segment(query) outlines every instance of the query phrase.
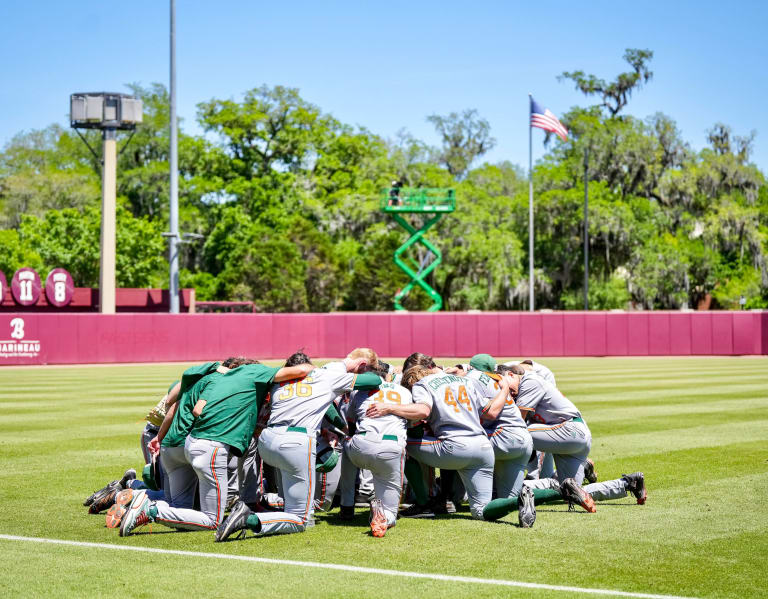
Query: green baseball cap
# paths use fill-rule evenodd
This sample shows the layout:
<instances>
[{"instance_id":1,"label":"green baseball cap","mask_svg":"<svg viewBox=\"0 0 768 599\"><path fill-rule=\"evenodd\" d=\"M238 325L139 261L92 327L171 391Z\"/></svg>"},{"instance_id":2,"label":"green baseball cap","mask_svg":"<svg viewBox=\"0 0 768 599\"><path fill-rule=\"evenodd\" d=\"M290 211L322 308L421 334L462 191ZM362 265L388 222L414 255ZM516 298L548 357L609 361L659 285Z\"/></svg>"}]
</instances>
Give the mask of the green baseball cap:
<instances>
[{"instance_id":1,"label":"green baseball cap","mask_svg":"<svg viewBox=\"0 0 768 599\"><path fill-rule=\"evenodd\" d=\"M153 456L150 462L144 466L142 473L142 479L148 489L156 491L159 490L156 477L156 460L154 456Z\"/></svg>"},{"instance_id":2,"label":"green baseball cap","mask_svg":"<svg viewBox=\"0 0 768 599\"><path fill-rule=\"evenodd\" d=\"M496 363L494 358L488 354L482 353L473 356L470 361L470 365L473 369L489 372L494 372L496 368Z\"/></svg>"},{"instance_id":3,"label":"green baseball cap","mask_svg":"<svg viewBox=\"0 0 768 599\"><path fill-rule=\"evenodd\" d=\"M316 471L325 473L333 470L338 463L340 454L332 448L328 447L326 449L321 451L317 456L316 463Z\"/></svg>"}]
</instances>

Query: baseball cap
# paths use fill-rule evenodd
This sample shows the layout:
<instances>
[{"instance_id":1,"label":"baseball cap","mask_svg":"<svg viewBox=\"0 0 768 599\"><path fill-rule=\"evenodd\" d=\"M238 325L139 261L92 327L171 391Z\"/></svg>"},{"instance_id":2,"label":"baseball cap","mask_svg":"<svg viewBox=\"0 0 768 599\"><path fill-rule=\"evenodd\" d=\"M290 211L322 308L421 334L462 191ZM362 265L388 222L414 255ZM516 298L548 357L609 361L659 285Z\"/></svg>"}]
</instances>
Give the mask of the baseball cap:
<instances>
[{"instance_id":1,"label":"baseball cap","mask_svg":"<svg viewBox=\"0 0 768 599\"><path fill-rule=\"evenodd\" d=\"M477 354L472 357L470 361L470 365L473 369L489 372L493 372L496 368L496 363L494 358L488 354Z\"/></svg>"}]
</instances>

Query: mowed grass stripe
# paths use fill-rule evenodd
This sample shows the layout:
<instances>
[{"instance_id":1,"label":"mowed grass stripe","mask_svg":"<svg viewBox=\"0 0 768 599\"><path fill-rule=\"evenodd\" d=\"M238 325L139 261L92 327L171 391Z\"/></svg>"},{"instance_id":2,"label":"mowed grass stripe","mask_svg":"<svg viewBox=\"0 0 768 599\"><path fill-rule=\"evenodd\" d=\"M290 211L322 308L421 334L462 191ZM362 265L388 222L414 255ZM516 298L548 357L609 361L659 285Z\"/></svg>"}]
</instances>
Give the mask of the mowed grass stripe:
<instances>
[{"instance_id":1,"label":"mowed grass stripe","mask_svg":"<svg viewBox=\"0 0 768 599\"><path fill-rule=\"evenodd\" d=\"M652 406L642 405L608 407L590 402L580 402L579 406L583 415L588 416L588 422L590 426L596 423L630 418L634 419L658 416L662 414L667 417L684 416L690 417L692 411L696 414L721 413L732 413L734 407L729 400L724 401L720 395L709 401L686 402L667 403L661 411L657 405ZM766 398L756 397L749 399L740 399L738 407L740 411L758 413L766 407Z\"/></svg>"},{"instance_id":2,"label":"mowed grass stripe","mask_svg":"<svg viewBox=\"0 0 768 599\"><path fill-rule=\"evenodd\" d=\"M768 535L765 449L768 432L764 421L752 430L753 421L728 415L735 407L760 414L759 391L750 397L733 399L726 384L716 393L677 400L678 388L659 401L636 397L610 405L596 399L608 394L600 391L573 398L594 431L593 455L602 481L636 469L646 472L650 495L648 505L637 506L633 498L599 504L597 514L568 513L566 505L541 506L535 528L525 532L516 528L514 514L497 523L474 522L463 505L458 514L431 521L402 520L383 540L372 539L367 532L367 510L360 510L353 524L341 526L334 513L317 515L318 525L308 533L214 545L209 533L167 534L157 525L153 533L122 539L103 528L103 517L87 515L80 503L87 494L142 462L138 446L143 417L166 389L153 389L145 399L120 397L130 383L113 384L112 376L103 376L98 394L89 392L87 381L104 369L85 369L76 389L61 384L58 369L35 371L49 375L45 407L14 418L10 431L0 433L0 532L193 551L211 551L312 561L331 554L336 563L490 578L510 578L510 572L526 573L515 578L547 583L704 597L764 597L765 580L751 553L764 551ZM701 368L692 360L669 360L674 372L667 380L674 385L684 379L702 387ZM310 595L325 583L301 577L285 590L279 584L267 589L271 596ZM613 366L614 360L578 360L578 382L585 385ZM243 581L223 568L210 587L227 596L237 596ZM189 591L188 568L167 571L168 586ZM395 596L380 584L354 595L333 587L338 596ZM115 588L87 585L69 595L111 595ZM644 388L648 380L645 372L623 382L629 392ZM59 571L70 572L81 556L71 554L56 561ZM127 367L140 385L154 367ZM531 556L545 556L546 568L531 568ZM765 372L768 361L753 360L753 374ZM55 589L56 574L52 571L39 577ZM545 359L563 386L560 366ZM643 359L637 361L642 372L655 361ZM25 434L29 438L20 444L7 436ZM45 428L53 421L67 433ZM144 591L128 583L133 597ZM531 597L549 596L532 590ZM407 584L398 596L410 592ZM657 379L661 391L665 379Z\"/></svg>"}]
</instances>

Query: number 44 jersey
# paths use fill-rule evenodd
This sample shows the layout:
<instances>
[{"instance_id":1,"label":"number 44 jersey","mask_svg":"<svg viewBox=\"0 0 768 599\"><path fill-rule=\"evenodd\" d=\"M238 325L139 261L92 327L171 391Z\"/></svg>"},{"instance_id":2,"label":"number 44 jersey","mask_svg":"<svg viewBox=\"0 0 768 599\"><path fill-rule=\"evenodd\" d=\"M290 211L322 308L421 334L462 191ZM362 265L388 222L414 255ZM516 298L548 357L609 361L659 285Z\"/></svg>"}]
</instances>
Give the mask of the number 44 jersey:
<instances>
[{"instance_id":1,"label":"number 44 jersey","mask_svg":"<svg viewBox=\"0 0 768 599\"><path fill-rule=\"evenodd\" d=\"M486 435L480 420L482 414L495 396L492 390L473 379L448 374L438 373L423 378L412 387L413 403L421 403L429 406L431 410L428 422L438 439L461 436Z\"/></svg>"},{"instance_id":2,"label":"number 44 jersey","mask_svg":"<svg viewBox=\"0 0 768 599\"><path fill-rule=\"evenodd\" d=\"M352 394L347 410L347 418L356 424L357 433L365 433L369 435L396 435L401 442L405 439L406 431L406 420L393 414L371 419L365 415L369 406L376 402L392 405L408 405L413 403L411 392L400 385L393 383L383 383L377 390L363 391L357 391Z\"/></svg>"}]
</instances>

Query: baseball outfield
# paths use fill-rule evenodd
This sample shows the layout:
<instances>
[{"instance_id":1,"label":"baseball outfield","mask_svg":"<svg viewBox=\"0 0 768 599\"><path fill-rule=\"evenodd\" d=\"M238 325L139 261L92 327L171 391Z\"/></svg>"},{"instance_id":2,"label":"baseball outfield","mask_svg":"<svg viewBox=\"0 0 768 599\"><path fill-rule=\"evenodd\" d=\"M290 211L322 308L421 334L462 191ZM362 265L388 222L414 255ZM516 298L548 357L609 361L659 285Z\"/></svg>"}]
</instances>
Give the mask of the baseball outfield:
<instances>
[{"instance_id":1,"label":"baseball outfield","mask_svg":"<svg viewBox=\"0 0 768 599\"><path fill-rule=\"evenodd\" d=\"M8 596L254 597L425 597L550 597L609 596L760 597L768 594L765 572L768 543L768 358L550 358L542 361L556 373L559 388L580 408L594 436L592 454L601 481L639 470L645 473L649 496L647 504L639 507L632 498L599 504L597 513L569 512L566 505L541 505L533 529L518 529L515 513L496 523L471 520L468 510L430 520L402 519L382 540L370 537L366 511L358 510L355 523L338 522L335 511L317 514L318 524L307 533L215 544L212 532L180 533L156 525L125 539L104 527L104 515L89 516L82 499L129 467L141 467L139 440L144 416L184 367L180 365L2 368L0 376L0 588Z\"/></svg>"}]
</instances>

